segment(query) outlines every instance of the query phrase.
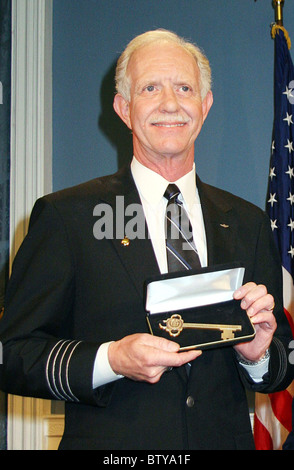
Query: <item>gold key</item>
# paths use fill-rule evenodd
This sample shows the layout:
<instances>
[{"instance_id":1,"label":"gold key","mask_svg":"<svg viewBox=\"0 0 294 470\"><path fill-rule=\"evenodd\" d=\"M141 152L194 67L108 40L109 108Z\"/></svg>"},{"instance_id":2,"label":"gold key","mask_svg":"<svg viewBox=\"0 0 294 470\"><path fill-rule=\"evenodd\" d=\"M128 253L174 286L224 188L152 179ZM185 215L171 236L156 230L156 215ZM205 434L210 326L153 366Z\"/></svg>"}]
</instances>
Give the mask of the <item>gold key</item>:
<instances>
[{"instance_id":1,"label":"gold key","mask_svg":"<svg viewBox=\"0 0 294 470\"><path fill-rule=\"evenodd\" d=\"M221 331L221 339L224 340L233 339L235 336L235 331L241 331L243 326L239 325L213 324L197 323L185 323L182 318L180 314L175 314L166 320L163 320L164 326L160 322L159 327L168 332L170 336L175 337L179 336L184 328L197 329L210 329L217 330Z\"/></svg>"}]
</instances>

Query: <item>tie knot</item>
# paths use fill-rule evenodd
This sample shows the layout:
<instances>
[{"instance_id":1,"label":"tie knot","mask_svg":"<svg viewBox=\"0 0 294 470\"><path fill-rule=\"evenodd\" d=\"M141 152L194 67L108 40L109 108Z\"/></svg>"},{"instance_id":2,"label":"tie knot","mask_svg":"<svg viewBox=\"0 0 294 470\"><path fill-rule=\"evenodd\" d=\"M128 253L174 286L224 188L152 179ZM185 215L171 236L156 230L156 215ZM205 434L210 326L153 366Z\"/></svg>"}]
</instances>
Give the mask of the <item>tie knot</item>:
<instances>
[{"instance_id":1,"label":"tie knot","mask_svg":"<svg viewBox=\"0 0 294 470\"><path fill-rule=\"evenodd\" d=\"M170 201L175 198L180 194L180 191L176 184L169 184L164 194L164 197L169 201Z\"/></svg>"}]
</instances>

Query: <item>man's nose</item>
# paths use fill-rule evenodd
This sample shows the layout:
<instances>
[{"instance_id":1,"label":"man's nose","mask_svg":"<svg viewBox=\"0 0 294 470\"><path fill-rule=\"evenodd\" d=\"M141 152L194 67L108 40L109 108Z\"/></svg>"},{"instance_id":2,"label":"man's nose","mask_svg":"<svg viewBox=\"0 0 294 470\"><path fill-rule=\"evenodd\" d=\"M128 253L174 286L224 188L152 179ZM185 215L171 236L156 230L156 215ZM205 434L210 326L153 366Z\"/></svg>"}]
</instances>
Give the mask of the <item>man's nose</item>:
<instances>
[{"instance_id":1,"label":"man's nose","mask_svg":"<svg viewBox=\"0 0 294 470\"><path fill-rule=\"evenodd\" d=\"M165 112L169 112L169 113L178 111L179 107L178 99L174 90L171 86L167 86L169 87L165 87L162 89L160 107L160 111Z\"/></svg>"}]
</instances>

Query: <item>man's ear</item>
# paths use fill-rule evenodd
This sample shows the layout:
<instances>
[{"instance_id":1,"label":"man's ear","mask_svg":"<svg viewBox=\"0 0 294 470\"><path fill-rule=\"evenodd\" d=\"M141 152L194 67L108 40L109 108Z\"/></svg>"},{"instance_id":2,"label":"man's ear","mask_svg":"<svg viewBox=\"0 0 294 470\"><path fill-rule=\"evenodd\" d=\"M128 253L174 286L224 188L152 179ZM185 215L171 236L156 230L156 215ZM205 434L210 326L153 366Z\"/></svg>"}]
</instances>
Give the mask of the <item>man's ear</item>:
<instances>
[{"instance_id":1,"label":"man's ear","mask_svg":"<svg viewBox=\"0 0 294 470\"><path fill-rule=\"evenodd\" d=\"M209 90L202 102L203 121L204 122L210 110L213 103L213 95L211 90Z\"/></svg>"},{"instance_id":2,"label":"man's ear","mask_svg":"<svg viewBox=\"0 0 294 470\"><path fill-rule=\"evenodd\" d=\"M115 111L122 120L129 128L130 129L132 129L131 125L130 114L130 109L129 102L120 94L116 94L114 98L113 106Z\"/></svg>"}]
</instances>

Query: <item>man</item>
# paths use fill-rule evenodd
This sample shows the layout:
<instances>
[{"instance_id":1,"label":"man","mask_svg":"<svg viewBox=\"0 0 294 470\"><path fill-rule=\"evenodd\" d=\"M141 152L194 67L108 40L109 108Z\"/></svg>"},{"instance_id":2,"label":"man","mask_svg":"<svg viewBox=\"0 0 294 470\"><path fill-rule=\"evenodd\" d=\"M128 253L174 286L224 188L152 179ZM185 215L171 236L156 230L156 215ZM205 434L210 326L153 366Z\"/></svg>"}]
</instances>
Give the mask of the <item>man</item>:
<instances>
[{"instance_id":1,"label":"man","mask_svg":"<svg viewBox=\"0 0 294 470\"><path fill-rule=\"evenodd\" d=\"M32 213L29 232L16 258L7 294L5 312L0 328L0 336L5 348L0 387L11 393L65 400L65 432L61 444L61 449L249 449L254 448L245 389L269 392L285 388L292 377L287 355L291 334L282 309L280 262L274 247L267 218L258 208L223 191L210 187L195 179L194 144L212 104L209 63L197 48L169 32L160 30L146 33L134 39L120 58L117 69L117 93L114 100L115 111L132 131L134 155L131 165L119 172L43 198L37 202ZM246 265L244 284L234 294L255 325L256 335L253 341L230 347L180 352L177 342L150 335L147 325L144 298L144 283L149 277L168 271L164 234L164 216L167 203L163 193L170 182L178 185L193 226L193 236L202 267L242 260ZM120 220L118 197L123 197L124 207L142 203L148 231L148 236L129 239L123 232L120 237L99 237L94 226L100 208L111 207L114 221Z\"/></svg>"}]
</instances>

